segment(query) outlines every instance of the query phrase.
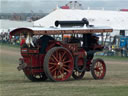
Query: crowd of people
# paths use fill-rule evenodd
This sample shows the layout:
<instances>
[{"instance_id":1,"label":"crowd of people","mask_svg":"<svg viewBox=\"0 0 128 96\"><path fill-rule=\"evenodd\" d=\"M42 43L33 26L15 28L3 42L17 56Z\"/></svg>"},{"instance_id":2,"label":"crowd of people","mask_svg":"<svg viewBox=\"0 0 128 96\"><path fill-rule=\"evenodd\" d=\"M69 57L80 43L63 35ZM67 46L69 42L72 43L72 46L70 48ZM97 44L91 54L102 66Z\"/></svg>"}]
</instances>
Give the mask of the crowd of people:
<instances>
[{"instance_id":1,"label":"crowd of people","mask_svg":"<svg viewBox=\"0 0 128 96\"><path fill-rule=\"evenodd\" d=\"M10 37L9 33L2 33L4 32L0 33L0 43L7 44L19 45L20 43L20 41L19 36L11 37L11 40Z\"/></svg>"}]
</instances>

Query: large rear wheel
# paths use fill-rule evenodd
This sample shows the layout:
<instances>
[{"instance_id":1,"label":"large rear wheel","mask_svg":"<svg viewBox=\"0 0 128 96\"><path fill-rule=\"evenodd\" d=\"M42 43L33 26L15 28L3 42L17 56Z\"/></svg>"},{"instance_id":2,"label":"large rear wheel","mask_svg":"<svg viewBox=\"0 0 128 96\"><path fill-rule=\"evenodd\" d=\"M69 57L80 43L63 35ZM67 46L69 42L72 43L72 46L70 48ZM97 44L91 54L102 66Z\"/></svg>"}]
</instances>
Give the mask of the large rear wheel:
<instances>
[{"instance_id":1,"label":"large rear wheel","mask_svg":"<svg viewBox=\"0 0 128 96\"><path fill-rule=\"evenodd\" d=\"M102 59L96 58L98 59L94 59L91 66L91 75L92 73L93 78L97 80L98 79L103 79L105 77L106 71L106 67L105 63Z\"/></svg>"},{"instance_id":2,"label":"large rear wheel","mask_svg":"<svg viewBox=\"0 0 128 96\"><path fill-rule=\"evenodd\" d=\"M72 55L66 48L60 47L55 47L51 49L47 52L47 53L44 59L44 63L43 65L44 71L48 78L53 81L64 81L68 79L71 75L74 68L74 64Z\"/></svg>"}]
</instances>

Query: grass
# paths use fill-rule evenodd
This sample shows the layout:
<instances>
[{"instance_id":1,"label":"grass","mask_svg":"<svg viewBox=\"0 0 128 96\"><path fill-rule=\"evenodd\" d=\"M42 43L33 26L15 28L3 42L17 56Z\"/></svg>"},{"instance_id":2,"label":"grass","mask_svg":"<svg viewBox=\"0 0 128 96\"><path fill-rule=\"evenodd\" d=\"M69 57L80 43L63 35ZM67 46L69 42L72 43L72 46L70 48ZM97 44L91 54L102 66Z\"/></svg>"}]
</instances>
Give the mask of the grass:
<instances>
[{"instance_id":1,"label":"grass","mask_svg":"<svg viewBox=\"0 0 128 96\"><path fill-rule=\"evenodd\" d=\"M13 47L17 48L15 47L19 48L21 46L19 44L15 44L5 43L0 42L0 46L4 46Z\"/></svg>"},{"instance_id":2,"label":"grass","mask_svg":"<svg viewBox=\"0 0 128 96\"><path fill-rule=\"evenodd\" d=\"M103 79L105 80L94 80L89 72L86 73L84 78L81 80L76 80L72 79L72 78L67 81L63 82L52 82L48 80L44 82L32 82L27 79L24 75L22 71L17 71L16 67L18 66L18 58L22 57L20 55L19 48L13 47L4 46L2 45L0 49L0 96L127 96L128 92L127 89L128 91L128 60L127 58L115 57L104 57L98 56L98 58L103 58L106 62L107 63L108 61L107 68L107 73L105 78ZM121 63L121 64L119 63L120 61Z\"/></svg>"},{"instance_id":3,"label":"grass","mask_svg":"<svg viewBox=\"0 0 128 96\"><path fill-rule=\"evenodd\" d=\"M128 57L115 56L94 56L97 58L101 58L105 60L109 60L113 61L117 60L115 61L126 61L127 62L128 61Z\"/></svg>"}]
</instances>

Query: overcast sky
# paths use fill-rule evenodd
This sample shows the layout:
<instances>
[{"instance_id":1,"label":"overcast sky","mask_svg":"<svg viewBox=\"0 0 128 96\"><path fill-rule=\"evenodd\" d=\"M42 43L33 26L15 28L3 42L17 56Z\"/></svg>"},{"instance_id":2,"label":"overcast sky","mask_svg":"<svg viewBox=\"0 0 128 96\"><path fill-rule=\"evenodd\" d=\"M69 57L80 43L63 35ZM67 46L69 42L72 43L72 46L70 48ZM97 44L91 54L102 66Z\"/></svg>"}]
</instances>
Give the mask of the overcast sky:
<instances>
[{"instance_id":1,"label":"overcast sky","mask_svg":"<svg viewBox=\"0 0 128 96\"><path fill-rule=\"evenodd\" d=\"M117 9L127 8L128 10L128 0L0 0L0 12L11 13L15 13L20 12L18 13L25 12L30 13L32 11L38 13L36 12L40 13L38 12L42 13L41 12L47 13L51 11L56 8L56 5L60 6L64 5L70 1L77 1L82 4L82 5L85 10L88 6L89 7L93 9L101 9L103 7L106 9L116 10Z\"/></svg>"}]
</instances>

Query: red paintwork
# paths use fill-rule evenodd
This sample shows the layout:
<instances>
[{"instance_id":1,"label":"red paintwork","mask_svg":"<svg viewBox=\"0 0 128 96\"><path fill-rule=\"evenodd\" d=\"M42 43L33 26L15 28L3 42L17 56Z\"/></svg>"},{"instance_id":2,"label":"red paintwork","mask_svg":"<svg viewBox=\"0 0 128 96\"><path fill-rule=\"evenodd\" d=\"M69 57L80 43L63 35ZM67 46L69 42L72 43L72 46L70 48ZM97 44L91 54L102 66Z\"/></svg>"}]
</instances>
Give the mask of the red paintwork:
<instances>
[{"instance_id":1,"label":"red paintwork","mask_svg":"<svg viewBox=\"0 0 128 96\"><path fill-rule=\"evenodd\" d=\"M49 52L47 51L55 46L62 46L63 44L61 42L57 41L50 41L46 49L46 52Z\"/></svg>"},{"instance_id":2,"label":"red paintwork","mask_svg":"<svg viewBox=\"0 0 128 96\"><path fill-rule=\"evenodd\" d=\"M21 48L21 54L23 57L24 64L25 63L27 64L27 68L23 70L28 74L32 74L30 73L34 74L37 74L41 72L43 72L43 65L45 54L39 54L39 49L37 49L39 48L35 49ZM81 49L78 49L78 45L76 44L71 44L73 43L69 44L64 44L58 41L50 41L47 48L46 47L46 52L50 51L48 50L56 46L61 46L67 48L72 54L72 56L80 55L78 56L81 58L79 62L81 62L78 64L82 65L83 63L82 58L83 60L83 56L87 56L87 54L84 49L80 48ZM33 69L34 68L36 69Z\"/></svg>"},{"instance_id":3,"label":"red paintwork","mask_svg":"<svg viewBox=\"0 0 128 96\"><path fill-rule=\"evenodd\" d=\"M49 49L53 48L54 46L61 46L68 49L68 50L70 50L72 53L75 54L75 52L78 52L78 45L74 43L74 44L73 43L68 43L68 44L66 43L66 44L61 43L60 41L50 41L47 48L46 48L46 53ZM80 53L81 51L79 51ZM83 50L82 50L83 51ZM80 54L81 54L81 53Z\"/></svg>"},{"instance_id":4,"label":"red paintwork","mask_svg":"<svg viewBox=\"0 0 128 96\"><path fill-rule=\"evenodd\" d=\"M24 43L25 45L25 39L22 39L20 43L20 45L21 47Z\"/></svg>"},{"instance_id":5,"label":"red paintwork","mask_svg":"<svg viewBox=\"0 0 128 96\"><path fill-rule=\"evenodd\" d=\"M45 54L39 54L39 49L37 48L38 49L34 49L22 48L21 50L21 54L23 57L24 64L25 62L27 64L27 68L23 71L25 71L25 73L29 74L33 73L31 74L37 74L43 72L43 65ZM59 45L59 43L54 41L50 41L52 42L49 42L49 46L46 48L46 52L50 49L54 47L55 45Z\"/></svg>"},{"instance_id":6,"label":"red paintwork","mask_svg":"<svg viewBox=\"0 0 128 96\"><path fill-rule=\"evenodd\" d=\"M79 59L78 60L78 64L77 62L78 66L82 66L83 65L85 61L83 57L86 56L87 58L87 54L85 50L81 48L81 49L78 50L77 54ZM76 54L75 53L75 55L76 55Z\"/></svg>"},{"instance_id":7,"label":"red paintwork","mask_svg":"<svg viewBox=\"0 0 128 96\"><path fill-rule=\"evenodd\" d=\"M43 64L44 56L46 55L42 54L39 54L39 50L37 49L35 49L31 50L33 49L22 48L21 50L21 54L23 57L24 64L25 62L27 65L27 69L26 70L28 71L26 71L28 75L29 73L36 74L42 72L43 72Z\"/></svg>"},{"instance_id":8,"label":"red paintwork","mask_svg":"<svg viewBox=\"0 0 128 96\"><path fill-rule=\"evenodd\" d=\"M84 58L79 56L79 58L77 62L78 66L82 66L84 63Z\"/></svg>"},{"instance_id":9,"label":"red paintwork","mask_svg":"<svg viewBox=\"0 0 128 96\"><path fill-rule=\"evenodd\" d=\"M63 6L60 8L65 9L70 9L69 6Z\"/></svg>"}]
</instances>

